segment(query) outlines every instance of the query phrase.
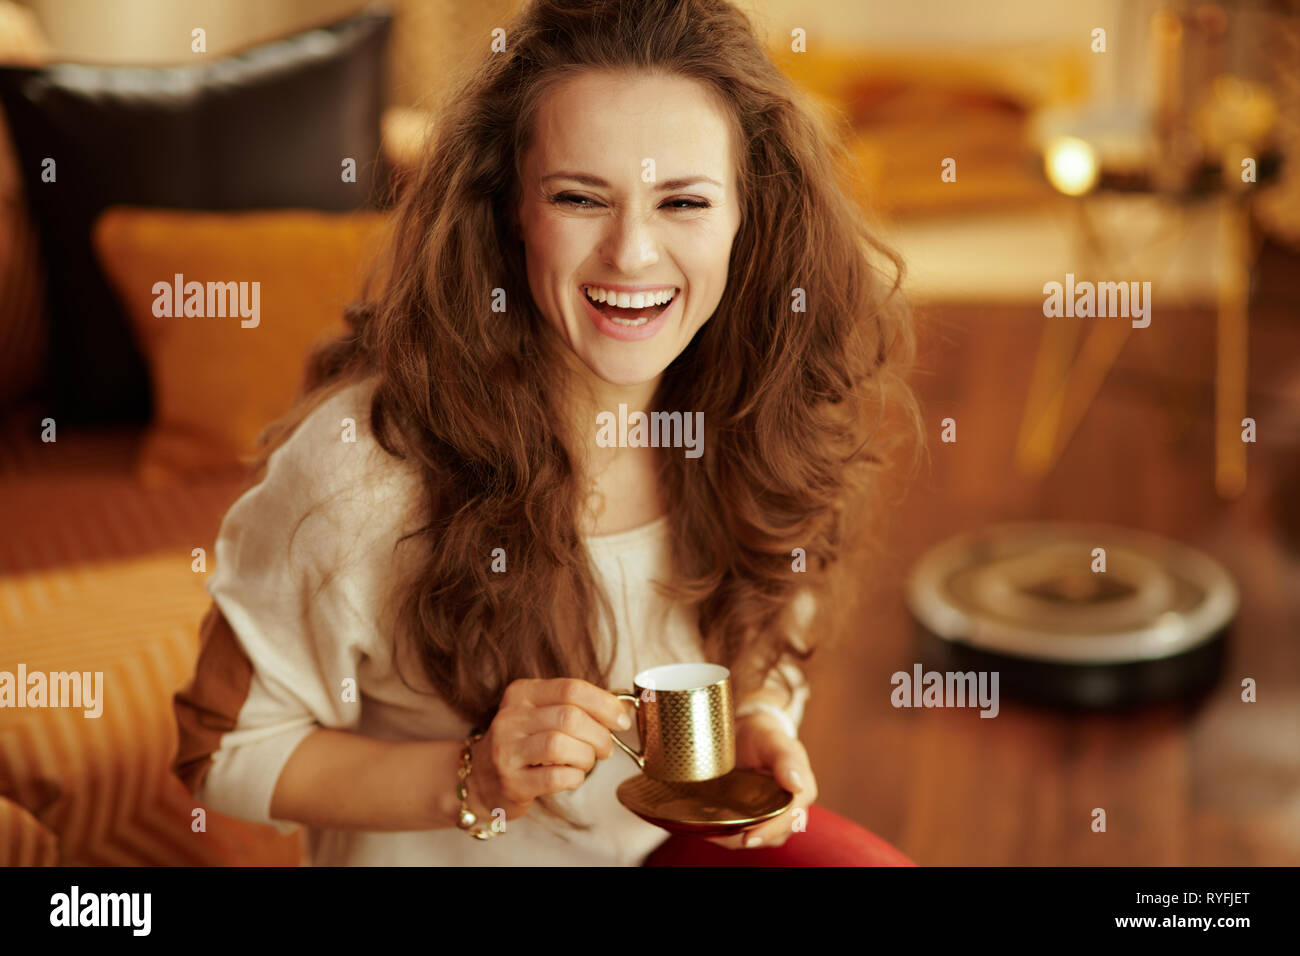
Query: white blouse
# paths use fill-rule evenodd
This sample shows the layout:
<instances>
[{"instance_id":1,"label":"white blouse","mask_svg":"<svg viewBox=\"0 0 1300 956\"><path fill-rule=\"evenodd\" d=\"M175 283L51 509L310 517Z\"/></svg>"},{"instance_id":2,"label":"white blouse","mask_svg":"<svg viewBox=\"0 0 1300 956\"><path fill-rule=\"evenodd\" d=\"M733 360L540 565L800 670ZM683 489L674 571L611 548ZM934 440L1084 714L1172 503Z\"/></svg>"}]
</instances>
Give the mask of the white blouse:
<instances>
[{"instance_id":1,"label":"white blouse","mask_svg":"<svg viewBox=\"0 0 1300 956\"><path fill-rule=\"evenodd\" d=\"M417 527L418 475L380 450L368 428L372 381L346 387L320 405L270 458L265 478L235 501L221 524L207 590L229 622L254 672L234 730L223 735L197 797L212 810L293 832L300 824L270 819L269 808L276 781L295 746L320 726L390 740L462 739L473 729L434 694L414 656L403 656L401 674L424 694L404 685L393 664L393 640L380 628L381 608L394 583L411 567L411 550L393 545L402 534ZM639 865L669 834L627 811L616 798L618 784L641 771L616 747L579 788L557 796L568 813L594 825L580 832L551 819L537 806L492 840L478 841L455 827L411 832L374 832L307 828L310 857L315 865ZM694 614L662 598L648 582L669 576L666 516L638 529L584 539L600 583L611 600L619 636L609 689L630 689L636 672L655 665L705 659ZM781 667L798 689L787 711L798 725L809 690L801 669L787 660ZM811 601L798 603L797 624L806 626ZM609 634L601 633L600 658L607 654ZM636 747L636 729L619 736ZM768 686L782 687L774 671Z\"/></svg>"}]
</instances>

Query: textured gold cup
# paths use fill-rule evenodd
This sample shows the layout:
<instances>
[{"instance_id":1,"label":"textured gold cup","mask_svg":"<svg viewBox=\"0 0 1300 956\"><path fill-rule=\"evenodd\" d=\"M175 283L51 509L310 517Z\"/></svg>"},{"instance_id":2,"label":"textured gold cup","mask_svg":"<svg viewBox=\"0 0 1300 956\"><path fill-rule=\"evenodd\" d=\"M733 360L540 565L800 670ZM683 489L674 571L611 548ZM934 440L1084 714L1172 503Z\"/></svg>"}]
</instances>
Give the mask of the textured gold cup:
<instances>
[{"instance_id":1,"label":"textured gold cup","mask_svg":"<svg viewBox=\"0 0 1300 956\"><path fill-rule=\"evenodd\" d=\"M613 691L619 698L632 701L637 708L637 725L643 750L638 753L613 734L613 741L628 754L649 777L665 781L704 781L724 776L735 768L734 717L729 672L724 666L702 663L666 665L641 672L634 680L635 692ZM694 686L679 690L683 682Z\"/></svg>"}]
</instances>

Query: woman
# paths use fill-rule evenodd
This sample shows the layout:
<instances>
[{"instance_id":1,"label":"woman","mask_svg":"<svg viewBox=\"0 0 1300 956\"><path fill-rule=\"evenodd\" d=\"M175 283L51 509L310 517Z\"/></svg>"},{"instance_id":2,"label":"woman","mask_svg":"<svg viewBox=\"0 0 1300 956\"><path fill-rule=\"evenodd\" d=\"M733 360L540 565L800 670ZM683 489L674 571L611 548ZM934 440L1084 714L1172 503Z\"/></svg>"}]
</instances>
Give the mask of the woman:
<instances>
[{"instance_id":1,"label":"woman","mask_svg":"<svg viewBox=\"0 0 1300 956\"><path fill-rule=\"evenodd\" d=\"M834 585L862 514L863 471L883 462L880 414L893 391L913 430L920 416L900 374L912 358L914 334L905 308L870 260L879 250L835 180L835 138L770 61L745 17L723 0L540 0L506 28L506 45L465 78L439 121L437 139L397 210L380 293L350 315L351 332L313 356L301 405L268 436L257 484L232 507L221 527L196 679L176 699L181 742L176 771L209 808L290 830L305 824L315 864L640 864L709 845L675 842L619 805L614 791L638 769L611 746L631 710L612 694L646 666L707 659L730 667L737 707L737 765L767 771L796 796L792 810L744 834L712 840L737 863L743 838L773 854L847 823L816 807L816 778L796 733L808 687L796 662L812 655L813 635L833 628ZM687 427L651 445L609 426L641 413L676 412ZM462 753L470 758L466 790L457 790Z\"/></svg>"}]
</instances>

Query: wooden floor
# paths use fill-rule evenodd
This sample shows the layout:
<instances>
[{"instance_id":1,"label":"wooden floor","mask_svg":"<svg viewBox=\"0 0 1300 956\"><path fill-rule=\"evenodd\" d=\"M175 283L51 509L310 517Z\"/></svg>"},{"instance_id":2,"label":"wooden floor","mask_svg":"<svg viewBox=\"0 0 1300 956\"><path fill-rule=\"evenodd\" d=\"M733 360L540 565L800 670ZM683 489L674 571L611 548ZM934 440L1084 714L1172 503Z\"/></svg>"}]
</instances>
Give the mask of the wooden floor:
<instances>
[{"instance_id":1,"label":"wooden floor","mask_svg":"<svg viewBox=\"0 0 1300 956\"><path fill-rule=\"evenodd\" d=\"M1300 865L1300 317L1295 294L1279 282L1256 295L1251 324L1249 413L1258 420L1259 442L1249 448L1248 490L1233 502L1216 498L1213 487L1214 315L1210 312L1155 314L1149 328L1136 331L1070 446L1046 481L1029 481L1015 472L1012 453L1043 316L1033 307L920 309L924 325L921 367L914 379L927 415L931 459L888 520L889 565L865 569L859 619L870 622L854 640L809 667L813 688L803 732L824 804L889 839L922 865ZM1241 588L1242 606L1221 680L1199 707L1174 702L1129 714L1071 715L1003 699L996 719L981 719L976 709L893 709L889 675L922 660L901 592L908 566L928 547L958 532L1013 518L1099 520L1163 534L1205 550L1225 564ZM959 422L956 444L939 442L940 420L949 415ZM1249 675L1258 683L1258 703L1240 702L1240 681ZM1095 807L1107 811L1107 833L1091 831Z\"/></svg>"}]
</instances>

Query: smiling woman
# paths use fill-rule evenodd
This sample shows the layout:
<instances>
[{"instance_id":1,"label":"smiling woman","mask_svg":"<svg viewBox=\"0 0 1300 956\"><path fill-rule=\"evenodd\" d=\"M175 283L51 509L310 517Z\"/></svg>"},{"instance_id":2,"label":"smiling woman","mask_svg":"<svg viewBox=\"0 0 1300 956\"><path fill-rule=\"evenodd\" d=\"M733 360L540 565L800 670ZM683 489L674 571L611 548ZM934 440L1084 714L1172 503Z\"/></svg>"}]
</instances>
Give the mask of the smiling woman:
<instances>
[{"instance_id":1,"label":"smiling woman","mask_svg":"<svg viewBox=\"0 0 1300 956\"><path fill-rule=\"evenodd\" d=\"M534 0L506 27L507 44L462 79L395 216L389 250L370 297L349 312L350 332L314 355L301 403L267 433L257 481L223 523L196 680L176 698L182 741L176 769L210 807L283 827L309 825L314 863L642 864L667 836L620 805L617 788L639 771L630 761L609 761L612 733L628 726L615 689L653 665L706 660L728 667L737 703L736 765L774 777L789 809L748 833L772 850L802 830L818 788L797 730L809 688L798 663L840 628L838 594L878 511L872 480L900 439L916 438L919 413L902 376L914 353L914 331L894 281L874 264L893 257L874 240L835 175L838 139L770 60L745 16L725 0ZM693 456L653 443L611 442L603 432L614 414L631 421L691 422ZM885 410L902 413L902 429L881 426Z\"/></svg>"}]
</instances>

